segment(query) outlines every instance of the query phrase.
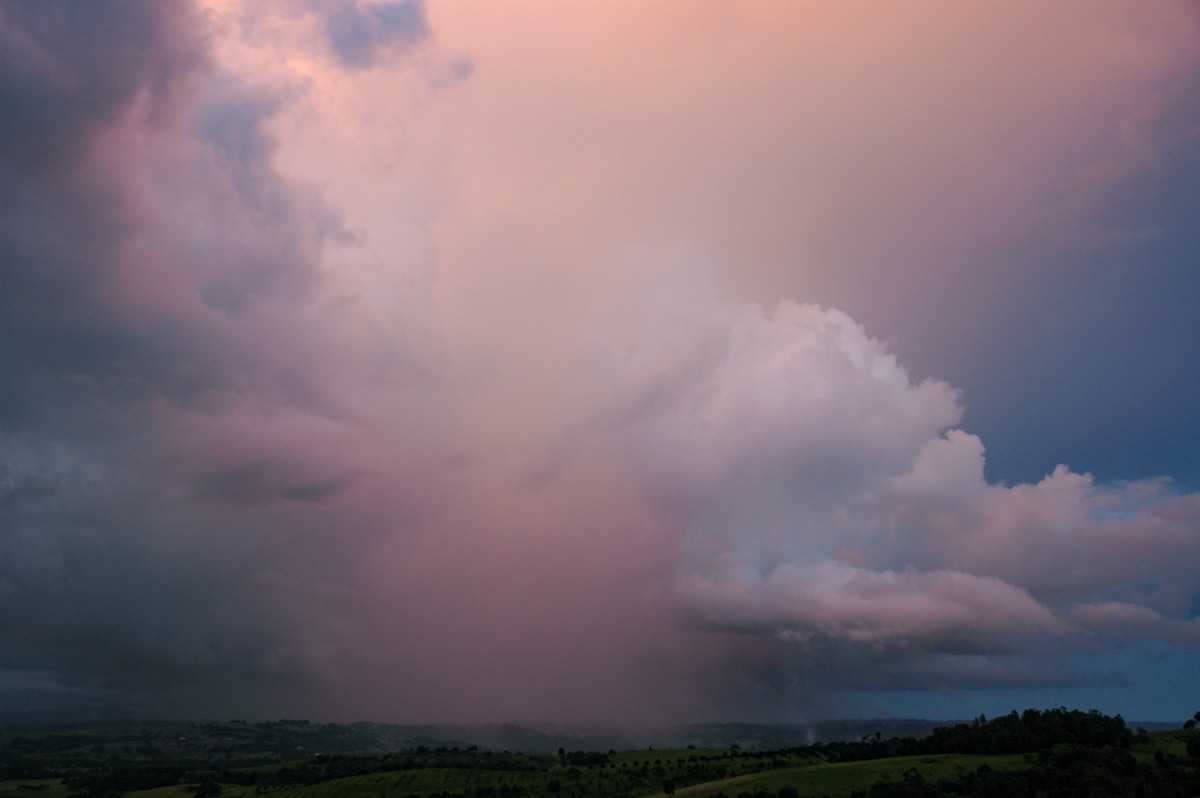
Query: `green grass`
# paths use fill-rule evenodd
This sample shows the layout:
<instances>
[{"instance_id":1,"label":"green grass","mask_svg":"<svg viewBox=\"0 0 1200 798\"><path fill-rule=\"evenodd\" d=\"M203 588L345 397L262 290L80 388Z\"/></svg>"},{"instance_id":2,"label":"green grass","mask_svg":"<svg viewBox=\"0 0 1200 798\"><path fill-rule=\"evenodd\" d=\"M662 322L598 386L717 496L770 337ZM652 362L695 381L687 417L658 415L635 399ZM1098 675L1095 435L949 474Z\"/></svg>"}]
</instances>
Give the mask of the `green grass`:
<instances>
[{"instance_id":1,"label":"green grass","mask_svg":"<svg viewBox=\"0 0 1200 798\"><path fill-rule=\"evenodd\" d=\"M1156 732L1151 735L1155 748L1169 754L1181 757L1186 756L1186 741L1190 733L1182 730L1171 730L1167 731Z\"/></svg>"},{"instance_id":2,"label":"green grass","mask_svg":"<svg viewBox=\"0 0 1200 798\"><path fill-rule=\"evenodd\" d=\"M69 792L60 779L17 779L19 780L0 781L0 798L65 798Z\"/></svg>"},{"instance_id":3,"label":"green grass","mask_svg":"<svg viewBox=\"0 0 1200 798\"><path fill-rule=\"evenodd\" d=\"M917 756L844 763L822 763L746 775L677 789L675 795L690 798L711 798L721 792L733 797L742 792L751 792L761 789L773 794L784 786L794 786L802 796L841 798L857 790L865 790L881 779L899 780L905 771L915 767L929 782L955 775L960 768L965 772L972 771L985 764L995 769L1026 766L1023 754L995 756L957 755ZM658 793L653 798L666 798L664 793Z\"/></svg>"}]
</instances>

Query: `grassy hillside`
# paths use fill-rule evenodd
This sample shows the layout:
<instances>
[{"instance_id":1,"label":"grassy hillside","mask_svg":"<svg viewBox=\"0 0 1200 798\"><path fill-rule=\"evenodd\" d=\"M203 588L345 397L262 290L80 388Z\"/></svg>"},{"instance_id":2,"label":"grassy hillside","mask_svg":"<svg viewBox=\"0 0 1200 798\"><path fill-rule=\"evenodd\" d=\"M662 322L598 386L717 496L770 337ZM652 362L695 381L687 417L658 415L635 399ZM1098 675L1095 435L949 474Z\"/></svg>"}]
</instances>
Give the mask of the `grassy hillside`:
<instances>
[{"instance_id":1,"label":"grassy hillside","mask_svg":"<svg viewBox=\"0 0 1200 798\"><path fill-rule=\"evenodd\" d=\"M766 793L774 797L785 787L793 787L799 796L808 797L850 798L855 792L869 790L872 785L882 780L901 780L906 772L917 770L928 782L953 776L958 772L975 770L980 767L1003 768L1021 767L1026 764L1021 755L949 755L941 757L903 757L840 763L820 763L777 771L764 772L677 789L674 794L691 798L715 798L723 795L732 798L743 793ZM666 798L666 793L655 793L655 798Z\"/></svg>"}]
</instances>

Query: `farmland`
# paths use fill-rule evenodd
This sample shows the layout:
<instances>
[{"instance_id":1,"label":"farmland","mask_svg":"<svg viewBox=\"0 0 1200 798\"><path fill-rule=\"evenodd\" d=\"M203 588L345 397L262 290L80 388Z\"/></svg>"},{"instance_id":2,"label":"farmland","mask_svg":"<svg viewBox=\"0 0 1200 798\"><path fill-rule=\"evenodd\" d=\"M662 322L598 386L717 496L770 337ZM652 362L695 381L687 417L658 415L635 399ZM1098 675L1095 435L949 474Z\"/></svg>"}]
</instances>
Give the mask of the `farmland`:
<instances>
[{"instance_id":1,"label":"farmland","mask_svg":"<svg viewBox=\"0 0 1200 798\"><path fill-rule=\"evenodd\" d=\"M687 796L691 798L857 798L902 798L920 795L1190 795L1200 793L1200 733L1190 728L1152 733L1129 729L1120 718L1063 709L1025 712L942 727L923 737L883 737L881 732L853 741L830 741L768 749L729 746L590 750L525 751L501 750L426 736L433 730L375 724L315 724L304 721L125 724L76 728L6 729L0 737L0 798L69 798L75 796L158 798L238 798L267 795L285 798L629 798Z\"/></svg>"}]
</instances>

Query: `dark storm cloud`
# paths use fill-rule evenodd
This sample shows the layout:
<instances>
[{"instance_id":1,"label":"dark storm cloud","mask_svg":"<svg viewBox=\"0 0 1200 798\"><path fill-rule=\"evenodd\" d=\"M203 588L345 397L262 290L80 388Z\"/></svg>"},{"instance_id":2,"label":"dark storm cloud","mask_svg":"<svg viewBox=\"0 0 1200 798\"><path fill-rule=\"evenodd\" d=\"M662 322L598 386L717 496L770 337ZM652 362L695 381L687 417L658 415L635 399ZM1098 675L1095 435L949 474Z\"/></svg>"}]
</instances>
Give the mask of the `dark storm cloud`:
<instances>
[{"instance_id":1,"label":"dark storm cloud","mask_svg":"<svg viewBox=\"0 0 1200 798\"><path fill-rule=\"evenodd\" d=\"M196 36L195 21L184 1L142 2L131 0L105 4L28 0L15 0L0 7L0 148L5 153L4 168L17 172L69 169L77 165L97 127L111 122L142 94L152 118L168 113L180 81L204 61L203 40Z\"/></svg>"},{"instance_id":2,"label":"dark storm cloud","mask_svg":"<svg viewBox=\"0 0 1200 798\"><path fill-rule=\"evenodd\" d=\"M224 511L277 499L312 504L343 490L351 478L336 456L275 448L271 440L240 433L236 443L193 457L161 444L204 432L260 390L304 417L321 417L312 378L262 365L277 338L301 345L305 334L283 322L266 335L252 310L263 303L303 301L324 239L341 229L315 189L281 178L272 165L276 144L263 127L280 106L280 97L213 73L208 60L206 19L185 3L150 1L113 3L17 2L0 6L0 316L0 648L66 674L88 674L115 684L170 687L179 674L221 669L264 674L287 672L299 658L286 639L293 614L263 575L262 536L275 527L265 513ZM247 424L261 434L274 416L270 403Z\"/></svg>"},{"instance_id":3,"label":"dark storm cloud","mask_svg":"<svg viewBox=\"0 0 1200 798\"><path fill-rule=\"evenodd\" d=\"M12 415L39 412L48 392L85 401L124 402L162 396L183 404L243 376L249 363L236 344L237 331L193 303L195 296L224 313L242 313L254 300L301 296L310 282L322 240L341 228L313 190L278 177L271 164L276 144L262 128L281 100L226 77L200 93L194 83L207 70L204 21L184 3L119 3L110 5L47 2L6 4L2 27L7 40L21 44L4 50L0 174L7 177L0 201L0 275L3 287L3 405Z\"/></svg>"},{"instance_id":4,"label":"dark storm cloud","mask_svg":"<svg viewBox=\"0 0 1200 798\"><path fill-rule=\"evenodd\" d=\"M96 292L112 281L114 258L130 228L121 182L94 158L97 138L136 110L151 124L168 123L191 74L204 66L204 48L196 20L181 2L123 2L109 6L63 2L18 2L0 7L0 27L7 45L0 56L0 202L0 336L4 338L2 405L6 418L38 408L47 382L92 372L110 384L133 366L125 355L130 334L93 302Z\"/></svg>"}]
</instances>

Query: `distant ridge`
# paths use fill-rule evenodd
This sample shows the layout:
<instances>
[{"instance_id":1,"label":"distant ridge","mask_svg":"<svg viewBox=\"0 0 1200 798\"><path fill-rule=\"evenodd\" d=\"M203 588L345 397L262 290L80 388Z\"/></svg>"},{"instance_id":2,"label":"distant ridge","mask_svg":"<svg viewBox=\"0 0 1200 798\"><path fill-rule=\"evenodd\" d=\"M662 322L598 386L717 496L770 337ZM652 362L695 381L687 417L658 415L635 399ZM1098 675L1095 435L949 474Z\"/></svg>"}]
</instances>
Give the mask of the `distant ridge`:
<instances>
[{"instance_id":1,"label":"distant ridge","mask_svg":"<svg viewBox=\"0 0 1200 798\"><path fill-rule=\"evenodd\" d=\"M269 740L271 748L351 754L373 754L422 746L430 748L479 748L535 754L554 753L561 748L570 751L593 751L683 748L769 750L833 742L857 742L865 739L926 738L937 727L953 726L966 721L905 718L858 719L828 719L805 724L760 724L740 722L707 723L655 728L625 728L564 724L392 724L367 721L341 724L294 721L248 722L240 721L168 721L137 719L126 716L103 716L100 706L94 711L70 718L47 710L31 711L10 708L0 711L0 724L9 729L86 730L121 727L153 727L156 735L185 737L205 729L209 736L237 732L237 747L248 753L262 751ZM1152 731L1178 728L1178 724L1162 722L1128 722L1128 728Z\"/></svg>"}]
</instances>

